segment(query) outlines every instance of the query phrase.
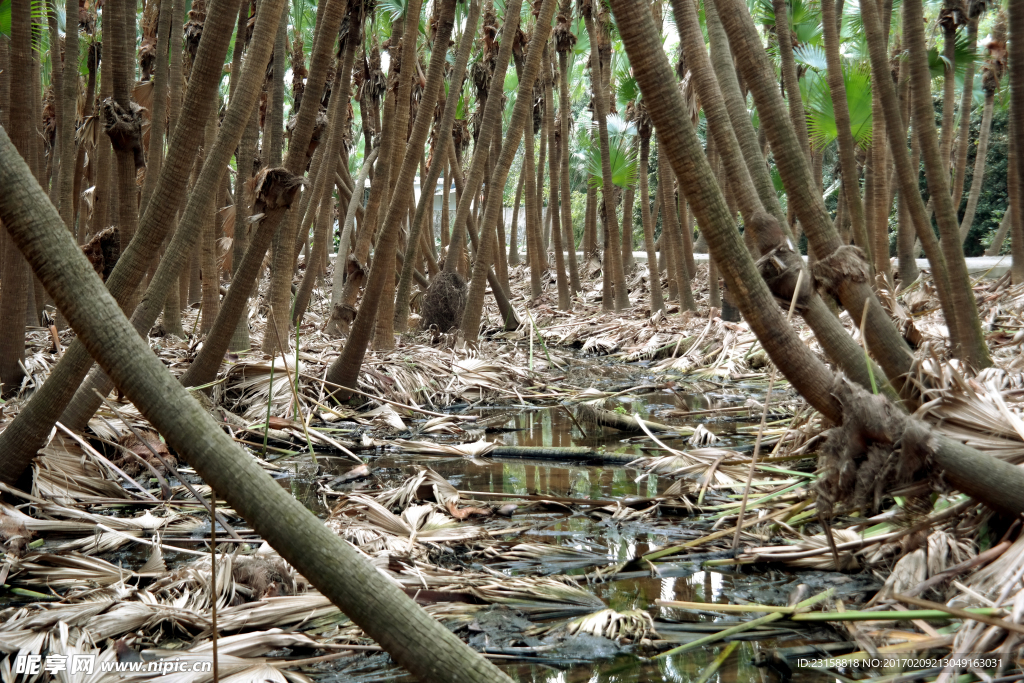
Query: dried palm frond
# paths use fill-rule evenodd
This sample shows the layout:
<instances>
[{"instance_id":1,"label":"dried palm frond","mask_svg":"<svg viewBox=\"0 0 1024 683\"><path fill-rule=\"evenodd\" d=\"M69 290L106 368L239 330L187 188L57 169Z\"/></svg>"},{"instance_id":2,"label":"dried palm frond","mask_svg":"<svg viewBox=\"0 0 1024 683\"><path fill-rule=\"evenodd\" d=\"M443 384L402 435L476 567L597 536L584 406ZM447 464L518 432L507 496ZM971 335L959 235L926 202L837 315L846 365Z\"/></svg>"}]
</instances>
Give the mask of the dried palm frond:
<instances>
[{"instance_id":1,"label":"dried palm frond","mask_svg":"<svg viewBox=\"0 0 1024 683\"><path fill-rule=\"evenodd\" d=\"M635 642L647 637L655 632L653 619L648 612L637 609L621 612L611 609L605 609L577 618L568 622L566 626L568 634L586 633L615 640L621 639Z\"/></svg>"},{"instance_id":2,"label":"dried palm frond","mask_svg":"<svg viewBox=\"0 0 1024 683\"><path fill-rule=\"evenodd\" d=\"M494 450L496 444L482 440L473 443L455 444L444 444L425 441L407 441L398 439L388 443L405 452L432 455L437 455L467 457L479 457L487 454Z\"/></svg>"},{"instance_id":3,"label":"dried palm frond","mask_svg":"<svg viewBox=\"0 0 1024 683\"><path fill-rule=\"evenodd\" d=\"M531 616L543 618L555 618L596 611L605 607L604 603L593 594L583 589L571 579L563 576L530 579L518 578L502 582L476 586L471 589L472 594L485 602L509 605Z\"/></svg>"}]
</instances>

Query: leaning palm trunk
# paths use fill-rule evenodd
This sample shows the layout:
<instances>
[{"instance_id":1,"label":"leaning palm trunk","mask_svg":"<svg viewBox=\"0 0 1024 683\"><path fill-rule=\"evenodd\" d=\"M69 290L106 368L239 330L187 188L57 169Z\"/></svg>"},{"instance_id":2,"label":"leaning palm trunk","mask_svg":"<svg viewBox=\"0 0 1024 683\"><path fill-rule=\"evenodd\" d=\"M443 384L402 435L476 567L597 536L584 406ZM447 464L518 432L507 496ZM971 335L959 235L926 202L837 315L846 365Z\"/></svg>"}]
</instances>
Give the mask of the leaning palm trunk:
<instances>
[{"instance_id":1,"label":"leaning palm trunk","mask_svg":"<svg viewBox=\"0 0 1024 683\"><path fill-rule=\"evenodd\" d=\"M661 38L645 8L639 8L629 0L612 0L620 33L652 118L668 151L668 157L705 233L711 254L720 267L733 292L746 291L738 300L744 316L772 359L797 390L828 419L842 423L843 412L838 400L829 389L836 382L830 371L814 357L787 322L757 270L735 227L690 123L680 94L674 86L671 69L662 49ZM900 422L898 431L924 438L920 443L928 443L931 457L945 470L948 481L969 495L999 509L1024 510L1024 471L936 434L927 425L907 418L894 407L886 413ZM1004 476L1013 478L1013 485L1000 479Z\"/></svg>"},{"instance_id":2,"label":"leaning palm trunk","mask_svg":"<svg viewBox=\"0 0 1024 683\"><path fill-rule=\"evenodd\" d=\"M366 179L378 156L379 147L374 147L366 155L363 166L354 184L354 190L342 225L341 234L335 260L334 276L332 284L331 313L325 330L326 334L338 336L342 333L340 322L343 318L341 309L344 292L345 274L344 268L348 258L349 249L353 227L357 211L362 205Z\"/></svg>"},{"instance_id":3,"label":"leaning palm trunk","mask_svg":"<svg viewBox=\"0 0 1024 683\"><path fill-rule=\"evenodd\" d=\"M934 112L930 99L922 96L913 98L914 123L918 131L928 184L941 237L940 246L944 254L948 270L959 338L953 337L956 354L979 370L992 364L982 331L978 313L959 237L959 228L949 192L948 156L942 157L934 125ZM930 78L924 34L921 0L908 0L904 4L904 38L909 57L913 87L916 93L928 93ZM948 72L947 78L952 82L952 73Z\"/></svg>"},{"instance_id":4,"label":"leaning palm trunk","mask_svg":"<svg viewBox=\"0 0 1024 683\"><path fill-rule=\"evenodd\" d=\"M319 101L317 94L322 92L334 53L333 49L347 6L347 0L325 0L326 4L313 45L309 73L305 88L311 95L307 100L307 108L300 108L296 124L291 134L288 151L284 165L293 175L301 175L306 167L309 146L319 108ZM287 219L275 244L271 270L271 283L268 298L271 303L276 326L284 337L290 323L291 285L295 262L294 244L301 217L295 210ZM264 337L263 351L272 354L278 351L276 335L269 334ZM283 64L283 54L279 63L275 58L275 65ZM275 89L277 75L275 66Z\"/></svg>"},{"instance_id":5,"label":"leaning palm trunk","mask_svg":"<svg viewBox=\"0 0 1024 683\"><path fill-rule=\"evenodd\" d=\"M583 7L583 14L591 45L591 79L595 85L593 91L601 160L602 176L601 194L603 198L605 238L608 246L604 255L604 271L602 275L605 282L611 284L610 289L605 283L602 304L603 310L620 310L629 308L630 304L622 267L619 228L616 214L610 158L610 145L607 125L608 105L608 93L604 85L603 68L611 69L611 64L602 65L599 50L600 40L593 13L594 9L591 3L585 0Z\"/></svg>"},{"instance_id":6,"label":"leaning palm trunk","mask_svg":"<svg viewBox=\"0 0 1024 683\"><path fill-rule=\"evenodd\" d=\"M844 247L832 223L816 184L811 177L806 157L800 150L795 134L788 123L785 108L774 82L773 71L750 15L738 0L719 0L719 13L747 85L751 88L762 125L765 130L790 201L819 263L818 267L825 279L829 293L838 297L853 318L860 320L867 310L866 330L869 348L879 361L890 380L901 385L911 366L912 358L909 348L876 298L868 282L867 264L859 252ZM724 270L724 263L716 257L716 262Z\"/></svg>"},{"instance_id":7,"label":"leaning palm trunk","mask_svg":"<svg viewBox=\"0 0 1024 683\"><path fill-rule=\"evenodd\" d=\"M255 107L272 44L269 39L276 27L277 17L283 7L283 0L263 0L261 7L267 18L258 17L253 38L267 38L261 47L252 47L239 78L235 97L231 102L215 140L206 155L206 160L199 174L195 190L190 196L175 232L144 296L130 318L140 334L145 334L155 321L170 290L176 285L177 276L200 238L215 204L217 193L214 189L222 187L228 163L250 118L250 112ZM66 425L83 428L102 401L97 394L106 395L113 386L108 376L97 366L78 391L60 419ZM238 318L228 319L232 311L226 311L230 295L247 303L248 289L242 285L244 278L231 287L205 340L204 349L195 360L189 370L196 366L208 348L218 350L216 368L226 352ZM258 258L261 262L267 247L265 242ZM244 230L247 226L237 225L236 230ZM244 259L237 273L242 273ZM257 236L252 244L260 243Z\"/></svg>"},{"instance_id":8,"label":"leaning palm trunk","mask_svg":"<svg viewBox=\"0 0 1024 683\"><path fill-rule=\"evenodd\" d=\"M506 3L504 24L501 33L499 50L481 118L472 161L464 182L464 200L458 203L448 251L443 268L449 273L456 272L465 250L465 237L467 229L467 221L472 203L472 199L476 197L483 182L490 143L495 129L501 125L503 88L507 68L512 56L512 48L519 25L522 0L510 0Z\"/></svg>"},{"instance_id":9,"label":"leaning palm trunk","mask_svg":"<svg viewBox=\"0 0 1024 683\"><path fill-rule=\"evenodd\" d=\"M991 123L994 105L994 91L986 88L985 99L973 173L972 182L965 211L959 229L959 234L961 246L965 242L972 226L983 183L989 141L991 129ZM962 144L965 149L967 145L966 138L962 138Z\"/></svg>"},{"instance_id":10,"label":"leaning palm trunk","mask_svg":"<svg viewBox=\"0 0 1024 683\"><path fill-rule=\"evenodd\" d=\"M413 179L421 152L428 135L433 112L430 106L421 106L418 111L395 185L395 196L385 216L363 298L349 337L341 354L329 368L327 374L327 380L343 387L355 387L359 371L369 343L385 280L394 281L394 262L401 223L406 217ZM454 22L454 0L443 0L438 9L434 47L423 95L423 102L436 102L441 84L441 76L448 44ZM403 42L403 52L406 58L406 69L415 70L415 42L417 33L420 4L419 0L411 0L407 6L407 24ZM411 244L406 257L412 262L416 244ZM407 106L407 102L399 101L398 107Z\"/></svg>"},{"instance_id":11,"label":"leaning palm trunk","mask_svg":"<svg viewBox=\"0 0 1024 683\"><path fill-rule=\"evenodd\" d=\"M1001 250L1012 223L1011 210L1009 207L1004 214L990 245L985 252L985 256L995 256L999 254ZM1008 180L1014 176L1008 172Z\"/></svg>"},{"instance_id":12,"label":"leaning palm trunk","mask_svg":"<svg viewBox=\"0 0 1024 683\"><path fill-rule=\"evenodd\" d=\"M170 147L149 207L141 222L136 237L118 260L106 283L108 290L123 307L141 281L172 224L175 212L165 207L177 207L199 142L193 132L203 125L213 105L234 18L234 3L229 9L227 0L215 0L209 5L204 34L195 59L178 126L174 128ZM7 482L14 482L34 456L75 393L92 364L92 360L84 346L77 340L71 344L42 387L37 390L12 423L0 433L0 478ZM5 334L0 339L5 340L14 335Z\"/></svg>"},{"instance_id":13,"label":"leaning palm trunk","mask_svg":"<svg viewBox=\"0 0 1024 683\"><path fill-rule=\"evenodd\" d=\"M500 188L504 186L521 137L532 129L532 121L528 120L533 104L533 87L540 69L545 45L549 37L556 0L543 0L530 41L513 111L509 122L509 134L503 145L501 155L496 163L489 182L492 188ZM476 341L478 337L490 258L495 247L494 230L501 209L501 201L488 202L481 226L480 245L474 262L471 281L461 325L462 332L466 341ZM535 267L543 255L534 254L538 262L531 262L531 268ZM530 177L526 180L528 193L530 189ZM526 144L531 144L528 134ZM501 195L496 193L496 199Z\"/></svg>"},{"instance_id":14,"label":"leaning palm trunk","mask_svg":"<svg viewBox=\"0 0 1024 683\"><path fill-rule=\"evenodd\" d=\"M890 78L878 78L883 112L888 123L886 130L898 177L901 184L900 189L916 232L929 260L948 327L955 342L959 337L959 317L944 253L939 247L921 199L917 183L918 173L914 162L906 150L905 130L896 91ZM873 70L883 74L889 73L889 63L881 25L876 7L869 5L862 14L865 21L866 34ZM921 95L922 91L914 84L912 75L911 90L911 107L915 109L918 99L925 99L925 106L931 107L929 97ZM919 150L922 139L920 127L915 126L915 135ZM931 92L926 88L923 93ZM934 135L934 124L931 129Z\"/></svg>"},{"instance_id":15,"label":"leaning palm trunk","mask_svg":"<svg viewBox=\"0 0 1024 683\"><path fill-rule=\"evenodd\" d=\"M127 396L198 473L237 510L280 555L315 585L414 676L423 681L511 681L420 608L361 555L328 528L288 492L282 489L231 439L171 375L129 324L94 272L12 146L5 132L0 131L0 186L13 189L0 195L0 216L90 352L98 358Z\"/></svg>"},{"instance_id":16,"label":"leaning palm trunk","mask_svg":"<svg viewBox=\"0 0 1024 683\"><path fill-rule=\"evenodd\" d=\"M346 127L352 69L357 36L346 40L341 68L336 78L328 109L328 126L329 136L312 200L308 210L310 214L317 213L313 252L306 262L305 272L297 292L291 318L294 325L299 326L309 301L313 286L318 276L319 264L327 253L326 243L332 216L333 203L332 190L335 181L333 172L336 161L341 154ZM302 233L309 231L304 218ZM357 198L350 196L350 205Z\"/></svg>"},{"instance_id":17,"label":"leaning palm trunk","mask_svg":"<svg viewBox=\"0 0 1024 683\"><path fill-rule=\"evenodd\" d=\"M712 138L722 164L723 176L730 178L733 195L760 256L773 255L765 261L763 273L770 278L769 286L780 300L785 300L790 295L804 265L792 245L793 238L784 222L766 213L760 198L754 190L755 184L750 178L748 165L744 161L733 125L707 55L703 49L696 7L691 0L672 0L680 37ZM830 359L854 380L870 390L873 379L884 377L880 369L873 367L869 372L860 347L851 337L817 294L812 291L805 299L801 312L815 333ZM713 45L721 29L713 3L705 1L705 13ZM717 284L717 266L713 259L712 286ZM755 172L764 172L764 164L754 164ZM780 273L774 263L785 263L786 269ZM744 116L740 124L749 126L749 117ZM805 273L805 283L811 283L810 273Z\"/></svg>"},{"instance_id":18,"label":"leaning palm trunk","mask_svg":"<svg viewBox=\"0 0 1024 683\"><path fill-rule=\"evenodd\" d=\"M434 133L438 146L425 179L421 184L421 195L413 220L408 242L415 245L428 211L433 211L433 190L428 194L426 188L434 188L442 169L447 167L446 153L457 111L458 101L471 50L476 34L480 13L480 0L473 0L470 6L466 24L460 42L450 80L452 84L445 99L443 114L435 127ZM409 301L411 294L415 259L407 258L404 263L396 296L394 326L396 331L402 333L408 330ZM449 189L446 185L443 196L447 206Z\"/></svg>"}]
</instances>

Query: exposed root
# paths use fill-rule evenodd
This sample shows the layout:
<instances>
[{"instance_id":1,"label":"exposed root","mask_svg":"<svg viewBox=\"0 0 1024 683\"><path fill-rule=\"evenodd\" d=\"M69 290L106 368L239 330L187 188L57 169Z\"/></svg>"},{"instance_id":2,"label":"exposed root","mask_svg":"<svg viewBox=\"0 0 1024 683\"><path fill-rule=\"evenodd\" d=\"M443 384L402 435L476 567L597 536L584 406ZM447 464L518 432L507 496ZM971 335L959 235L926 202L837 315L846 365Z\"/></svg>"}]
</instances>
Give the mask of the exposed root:
<instances>
[{"instance_id":1,"label":"exposed root","mask_svg":"<svg viewBox=\"0 0 1024 683\"><path fill-rule=\"evenodd\" d=\"M840 380L832 390L843 407L843 425L829 431L819 459L819 469L822 473L817 486L817 504L825 517L832 517L836 503L845 503L854 508L873 513L880 509L884 496L895 488L929 479L929 430L900 414L897 409L881 395L874 395L858 385Z\"/></svg>"},{"instance_id":2,"label":"exposed root","mask_svg":"<svg viewBox=\"0 0 1024 683\"><path fill-rule=\"evenodd\" d=\"M103 281L106 281L117 262L120 254L120 241L118 228L114 226L101 231L92 237L82 248L87 258Z\"/></svg>"},{"instance_id":3,"label":"exposed root","mask_svg":"<svg viewBox=\"0 0 1024 683\"><path fill-rule=\"evenodd\" d=\"M421 314L423 329L435 328L441 332L447 332L459 325L466 304L467 290L465 280L457 273L442 271L432 281L423 299Z\"/></svg>"}]
</instances>

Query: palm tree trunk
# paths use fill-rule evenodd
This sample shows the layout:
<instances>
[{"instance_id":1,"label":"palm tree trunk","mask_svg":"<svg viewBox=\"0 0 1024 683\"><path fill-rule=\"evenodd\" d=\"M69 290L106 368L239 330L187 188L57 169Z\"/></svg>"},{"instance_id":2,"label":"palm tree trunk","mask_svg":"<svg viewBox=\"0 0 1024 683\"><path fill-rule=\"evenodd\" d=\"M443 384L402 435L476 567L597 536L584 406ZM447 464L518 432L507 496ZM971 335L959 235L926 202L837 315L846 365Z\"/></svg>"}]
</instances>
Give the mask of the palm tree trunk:
<instances>
[{"instance_id":1,"label":"palm tree trunk","mask_svg":"<svg viewBox=\"0 0 1024 683\"><path fill-rule=\"evenodd\" d=\"M522 0L507 0L505 11L505 21L501 31L499 51L495 63L487 98L480 121L480 126L468 175L465 177L463 201L457 206L448 253L445 260L444 271L455 273L465 250L465 240L467 221L473 200L478 194L483 181L486 168L487 153L496 126L500 130L501 122L503 87L506 71L512 56L514 37L519 27L519 20Z\"/></svg>"},{"instance_id":2,"label":"palm tree trunk","mask_svg":"<svg viewBox=\"0 0 1024 683\"><path fill-rule=\"evenodd\" d=\"M19 389L23 375L22 364L25 358L25 329L28 291L31 284L31 272L15 241L9 238L4 241L3 266L3 285L0 289L0 324L5 332L0 337L0 389L3 395L8 395ZM38 150L31 101L35 94L36 84L26 77L11 79L11 90L8 110L10 131L18 152L31 169L38 163L36 157ZM12 0L11 11L10 68L16 74L30 74L34 57L32 41L32 14L29 0ZM9 476L12 467L6 466L6 454L0 450L0 475L11 484L20 475L21 469ZM0 433L0 443L11 428L10 426Z\"/></svg>"},{"instance_id":3,"label":"palm tree trunk","mask_svg":"<svg viewBox=\"0 0 1024 683\"><path fill-rule=\"evenodd\" d=\"M199 142L193 132L203 125L213 105L234 18L234 10L221 0L214 0L209 9L201 43L196 56L181 113L181 128L175 127L165 162L149 208L142 220L136 238L122 254L106 282L107 288L122 307L135 291L172 224ZM14 482L30 461L72 398L92 364L92 360L84 346L77 339L68 348L44 384L0 435L0 471L5 481ZM94 409L87 414L82 423L93 413Z\"/></svg>"},{"instance_id":4,"label":"palm tree trunk","mask_svg":"<svg viewBox=\"0 0 1024 683\"><path fill-rule=\"evenodd\" d=\"M342 332L342 324L347 315L343 306L343 301L345 278L345 266L347 259L356 212L362 203L364 194L364 186L370 170L378 156L380 147L374 147L365 155L364 164L354 184L355 189L342 224L341 234L335 261L334 277L332 285L331 314L324 333L334 336L340 336Z\"/></svg>"},{"instance_id":5,"label":"palm tree trunk","mask_svg":"<svg viewBox=\"0 0 1024 683\"><path fill-rule=\"evenodd\" d=\"M709 247L733 292L746 290L746 295L738 298L744 316L772 359L798 390L828 419L842 422L842 411L833 393L826 388L834 385L831 373L807 349L786 321L757 272L753 262L731 220L721 194L715 186L709 167L701 152L700 144L685 114L685 106L672 78L672 72L662 49L662 40L645 8L638 8L629 0L611 0L626 49L655 124L669 153L672 164L707 236ZM928 431L934 459L943 467L954 486L995 506L1024 509L1024 495L999 480L1004 476L1024 481L1024 473L999 461L931 432L928 427L918 422L913 427ZM901 418L900 410L893 408L889 414ZM1012 486L1024 486L1023 481Z\"/></svg>"},{"instance_id":6,"label":"palm tree trunk","mask_svg":"<svg viewBox=\"0 0 1024 683\"><path fill-rule=\"evenodd\" d=\"M556 0L543 0L530 41L513 111L509 122L509 134L503 144L501 155L496 163L489 184L497 189L504 186L521 137L532 130L532 121L528 120L533 104L533 90L540 69L546 43L550 34ZM489 263L494 247L494 229L501 206L500 200L488 203L481 227L481 237L460 329L467 341L475 342L478 337ZM526 136L527 159L530 154L530 135ZM526 191L530 192L531 177L526 178ZM541 257L531 264L531 269L539 265Z\"/></svg>"},{"instance_id":7,"label":"palm tree trunk","mask_svg":"<svg viewBox=\"0 0 1024 683\"><path fill-rule=\"evenodd\" d=\"M585 223L583 239L583 257L585 262L593 258L598 256L596 232L596 190L588 181L587 186L586 208L585 211ZM588 175L587 179L589 182L590 178Z\"/></svg>"},{"instance_id":8,"label":"palm tree trunk","mask_svg":"<svg viewBox=\"0 0 1024 683\"><path fill-rule=\"evenodd\" d=\"M206 156L206 161L198 175L195 191L191 193L176 230L142 300L131 316L132 323L140 335L144 335L155 321L187 258L199 242L223 186L228 162L237 147L257 100L272 46L270 38L278 23L278 15L283 9L283 0L264 0L261 4L265 17L258 17L253 37L263 39L262 48L252 49L240 76L234 100L230 103L219 131ZM195 374L213 359L213 374L223 358L248 298L248 286L231 287L205 340L203 349L183 377ZM75 394L60 420L68 425L84 426L100 404L96 391L105 396L114 385L104 372L97 368ZM267 249L269 236L264 240L255 265L239 264L240 283L251 283ZM260 236L257 232L254 251L260 247ZM279 208L273 215L281 215L286 211ZM247 267L252 269L248 275L243 271ZM214 269L214 281L220 280ZM230 24L224 29L230 34Z\"/></svg>"},{"instance_id":9,"label":"palm tree trunk","mask_svg":"<svg viewBox=\"0 0 1024 683\"><path fill-rule=\"evenodd\" d=\"M202 294L200 332L206 335L210 330L219 311L220 299L219 288L220 284L217 242L217 205L220 203L215 200L203 216L199 243L200 255L201 288ZM211 118L206 126L203 158L212 147L217 133L216 118ZM220 199L219 182L215 186L215 197ZM217 116L217 112L212 112L213 117Z\"/></svg>"},{"instance_id":10,"label":"palm tree trunk","mask_svg":"<svg viewBox=\"0 0 1024 683\"><path fill-rule=\"evenodd\" d=\"M959 234L961 246L965 242L972 226L983 183L988 147L990 136L992 115L994 107L994 92L986 91L983 113L977 147L971 186L966 207L959 229ZM967 136L963 136L962 141L965 156L964 161L966 165Z\"/></svg>"},{"instance_id":11,"label":"palm tree trunk","mask_svg":"<svg viewBox=\"0 0 1024 683\"><path fill-rule=\"evenodd\" d=\"M958 211L961 204L965 180L970 131L970 123L973 99L975 71L975 63L973 59L966 63L960 105L959 145L957 149L952 195L954 210ZM966 29L969 49L973 55L977 45L977 18L969 18Z\"/></svg>"},{"instance_id":12,"label":"palm tree trunk","mask_svg":"<svg viewBox=\"0 0 1024 683\"><path fill-rule=\"evenodd\" d=\"M559 51L558 55L560 76L559 84L560 160L561 186L561 221L565 236L565 244L568 254L570 287L573 294L581 291L579 272L576 256L575 234L573 226L571 203L572 194L570 180L569 123L572 110L569 102L567 52Z\"/></svg>"},{"instance_id":13,"label":"palm tree trunk","mask_svg":"<svg viewBox=\"0 0 1024 683\"><path fill-rule=\"evenodd\" d=\"M537 178L534 153L535 145L535 130L532 118L526 125L524 143L524 157L523 172L525 176L525 190L526 232L529 260L531 292L531 299L535 300L543 294L541 276L547 265L546 254L541 243L541 213L540 200L537 190ZM520 73L520 79L524 74Z\"/></svg>"},{"instance_id":14,"label":"palm tree trunk","mask_svg":"<svg viewBox=\"0 0 1024 683\"><path fill-rule=\"evenodd\" d=\"M373 263L359 310L342 353L328 369L327 380L344 387L355 387L360 369L371 335L374 318L377 314L385 281L394 282L394 262L401 222L407 213L409 196L419 158L428 136L433 112L433 107L420 106L395 184L395 197L389 207L382 226ZM435 42L423 95L423 102L435 102L438 96L445 56L454 21L454 0L443 0L437 11ZM407 6L407 26L402 40L409 70L415 72L415 47L421 3L417 0L410 0ZM413 261L414 248L410 248L407 254L408 260ZM400 98L399 107L406 106L407 98ZM407 126L403 123L399 128L400 135Z\"/></svg>"},{"instance_id":15,"label":"palm tree trunk","mask_svg":"<svg viewBox=\"0 0 1024 683\"><path fill-rule=\"evenodd\" d=\"M117 304L97 278L78 247L12 147L6 132L0 132L0 186L18 189L0 196L0 215L42 278L80 337L143 414L214 490L222 494L297 571L313 578L314 585L419 680L474 683L511 680L425 612L370 563L272 480L218 425L172 376L120 312Z\"/></svg>"},{"instance_id":16,"label":"palm tree trunk","mask_svg":"<svg viewBox=\"0 0 1024 683\"><path fill-rule=\"evenodd\" d=\"M649 284L651 292L651 300L650 304L652 313L664 310L664 298L662 290L660 273L658 267L658 260L654 240L654 228L650 210L650 193L648 185L648 175L650 144L649 125L646 134L641 133L640 143L639 172L639 180L641 200L641 214L643 226L649 276Z\"/></svg>"},{"instance_id":17,"label":"palm tree trunk","mask_svg":"<svg viewBox=\"0 0 1024 683\"><path fill-rule=\"evenodd\" d=\"M985 256L995 256L999 254L1010 227L1013 222L1011 219L1011 211L1008 207L1002 218L996 232L990 245L985 251ZM1008 182L1014 177L1015 172L1011 164L1008 173Z\"/></svg>"},{"instance_id":18,"label":"palm tree trunk","mask_svg":"<svg viewBox=\"0 0 1024 683\"><path fill-rule=\"evenodd\" d=\"M463 83L471 49L476 35L481 11L479 0L473 0L470 6L466 24L456 54L454 66L449 78L452 85L446 95L442 117L436 123L434 134L439 146L436 150L429 170L421 183L421 197L416 209L409 237L409 244L415 244L427 213L433 211L433 191L442 168L447 168L447 151L457 110L458 101L462 88L455 85ZM409 302L411 294L415 259L407 258L403 265L395 303L394 329L403 334L408 328ZM446 183L444 195L446 207L449 187ZM499 191L497 201L501 202L501 195ZM444 78L440 72L436 78Z\"/></svg>"},{"instance_id":19,"label":"palm tree trunk","mask_svg":"<svg viewBox=\"0 0 1024 683\"><path fill-rule=\"evenodd\" d=\"M608 94L603 73L604 68L611 69L611 64L603 65L600 56L600 40L605 39L596 28L592 5L583 4L583 14L591 45L591 76L593 82L599 84L594 90L595 114L597 121L602 170L602 192L604 211L604 226L608 248L604 255L604 271L602 277L607 282L610 278L611 288L606 288L602 303L603 310L620 310L629 308L630 304L622 267L619 228L616 215L610 158L610 146L607 126L608 104ZM613 297L608 296L609 291Z\"/></svg>"},{"instance_id":20,"label":"palm tree trunk","mask_svg":"<svg viewBox=\"0 0 1024 683\"><path fill-rule=\"evenodd\" d=\"M842 187L851 222L854 243L860 247L870 259L870 241L868 236L864 205L860 192L856 155L856 144L852 135L845 83L843 78L840 54L839 19L834 0L821 0L823 31L827 64L827 76L837 131L837 137L842 175Z\"/></svg>"},{"instance_id":21,"label":"palm tree trunk","mask_svg":"<svg viewBox=\"0 0 1024 683\"><path fill-rule=\"evenodd\" d=\"M949 274L953 307L955 311L957 336L953 337L956 355L980 370L992 364L981 328L979 317L959 237L959 227L949 193L948 154L942 157L934 125L934 111L929 97L913 97L914 122L919 134L929 190L935 206L935 213L941 237L940 246L944 254ZM916 93L927 93L930 86L928 60L924 38L922 7L919 0L908 0L903 4L904 18L904 40L909 56L912 83Z\"/></svg>"},{"instance_id":22,"label":"palm tree trunk","mask_svg":"<svg viewBox=\"0 0 1024 683\"><path fill-rule=\"evenodd\" d=\"M551 221L551 235L555 258L555 266L558 297L558 306L560 310L571 310L571 298L569 286L565 271L565 258L563 252L560 222L560 194L559 190L560 170L560 152L559 137L556 133L554 122L554 112L555 106L551 74L551 60L548 54L548 47L546 44L543 66L546 75L543 79L545 108L545 127L549 137L549 179L550 183L549 204L549 213ZM567 196L562 200L568 202Z\"/></svg>"},{"instance_id":23,"label":"palm tree trunk","mask_svg":"<svg viewBox=\"0 0 1024 683\"><path fill-rule=\"evenodd\" d=\"M60 143L62 160L59 176L60 214L71 233L75 234L73 189L76 166L74 162L78 157L75 140L79 78L79 45L77 25L74 25L74 30L68 30L65 34L62 86L63 91L60 97L61 138ZM76 17L78 10L78 0L68 0L66 4L66 17ZM58 70L55 62L53 68L55 76ZM169 22L169 9L166 13Z\"/></svg>"},{"instance_id":24,"label":"palm tree trunk","mask_svg":"<svg viewBox=\"0 0 1024 683\"><path fill-rule=\"evenodd\" d=\"M1024 197L1021 191L1021 184L1024 177L1024 154L1021 154L1021 145L1024 140L1024 37L1024 0L1010 0L1008 4L1010 36L1009 41L1009 65L1011 112L1010 118L1011 128L1011 157L1015 162L1016 179L1015 190L1010 192L1011 236L1012 261L1011 274L1013 285L1024 283Z\"/></svg>"},{"instance_id":25,"label":"palm tree trunk","mask_svg":"<svg viewBox=\"0 0 1024 683\"><path fill-rule=\"evenodd\" d=\"M622 234L622 263L624 272L629 271L633 268L635 264L633 254L633 236L634 226L633 213L635 198L635 187L631 185L624 189L623 198L623 211Z\"/></svg>"},{"instance_id":26,"label":"palm tree trunk","mask_svg":"<svg viewBox=\"0 0 1024 683\"><path fill-rule=\"evenodd\" d=\"M945 68L943 79L943 105L941 129L941 136L939 140L939 153L946 174L944 178L949 184L949 165L954 134L954 112L956 53L955 46L957 24L953 21L939 21L943 28L943 63ZM948 6L953 3L943 3ZM888 28L883 25L883 29Z\"/></svg>"},{"instance_id":27,"label":"palm tree trunk","mask_svg":"<svg viewBox=\"0 0 1024 683\"><path fill-rule=\"evenodd\" d=\"M685 310L696 311L696 305L692 293L684 249L684 244L674 196L674 172L669 164L659 163L659 187L662 193L663 213L663 244L667 241L670 246L670 266L675 268L673 274L676 284L681 312ZM659 161L667 159L659 135Z\"/></svg>"},{"instance_id":28,"label":"palm tree trunk","mask_svg":"<svg viewBox=\"0 0 1024 683\"><path fill-rule=\"evenodd\" d=\"M775 26L781 65L782 78L785 89L790 119L801 149L810 163L811 152L806 123L806 118L800 93L789 20L789 4L784 0L773 0Z\"/></svg>"},{"instance_id":29,"label":"palm tree trunk","mask_svg":"<svg viewBox=\"0 0 1024 683\"><path fill-rule=\"evenodd\" d=\"M171 15L172 3L168 0L161 0L159 11L156 51L153 80L153 107L147 163L147 169L141 197L140 214L144 215L161 171L164 154L164 141L166 134L169 47L171 34ZM247 9L249 4L243 3Z\"/></svg>"},{"instance_id":30,"label":"palm tree trunk","mask_svg":"<svg viewBox=\"0 0 1024 683\"><path fill-rule=\"evenodd\" d=\"M761 123L765 130L791 203L819 263L819 269L839 268L855 276L834 278L835 294L854 318L861 320L866 307L868 346L892 381L897 382L910 370L911 357L908 346L876 299L867 281L867 265L857 253L844 249L815 183L810 176L806 155L802 154L796 136L788 122L781 98L773 83L770 64L750 15L736 0L719 0L719 15L727 32L746 84L751 88ZM724 272L725 265L721 259L715 259Z\"/></svg>"}]
</instances>

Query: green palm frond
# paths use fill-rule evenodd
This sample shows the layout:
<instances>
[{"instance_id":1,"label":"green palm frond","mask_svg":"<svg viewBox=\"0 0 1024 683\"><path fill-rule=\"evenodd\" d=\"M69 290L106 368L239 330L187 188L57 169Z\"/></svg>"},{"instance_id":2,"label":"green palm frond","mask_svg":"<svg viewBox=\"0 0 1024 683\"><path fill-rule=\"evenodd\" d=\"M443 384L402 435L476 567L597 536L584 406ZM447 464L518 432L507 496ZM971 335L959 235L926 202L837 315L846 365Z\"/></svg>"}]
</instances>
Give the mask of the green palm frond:
<instances>
[{"instance_id":1,"label":"green palm frond","mask_svg":"<svg viewBox=\"0 0 1024 683\"><path fill-rule=\"evenodd\" d=\"M800 65L821 71L827 71L827 62L824 47L821 45L806 45L802 45L793 50L796 63Z\"/></svg>"},{"instance_id":2,"label":"green palm frond","mask_svg":"<svg viewBox=\"0 0 1024 683\"><path fill-rule=\"evenodd\" d=\"M621 116L613 114L607 117L607 125L609 141L609 159L611 166L613 184L619 187L626 187L636 183L638 164L636 145L632 144L636 134L635 126L625 121ZM594 140L589 146L581 150L587 171L590 175L590 184L595 187L602 187L602 167L599 147Z\"/></svg>"},{"instance_id":3,"label":"green palm frond","mask_svg":"<svg viewBox=\"0 0 1024 683\"><path fill-rule=\"evenodd\" d=\"M814 149L822 149L837 138L837 129L832 101L825 74L812 69L807 71L801 81L801 92L805 105L809 135ZM864 148L870 145L872 133L872 96L870 72L864 65L845 67L843 73L846 90L851 129L855 141Z\"/></svg>"}]
</instances>

